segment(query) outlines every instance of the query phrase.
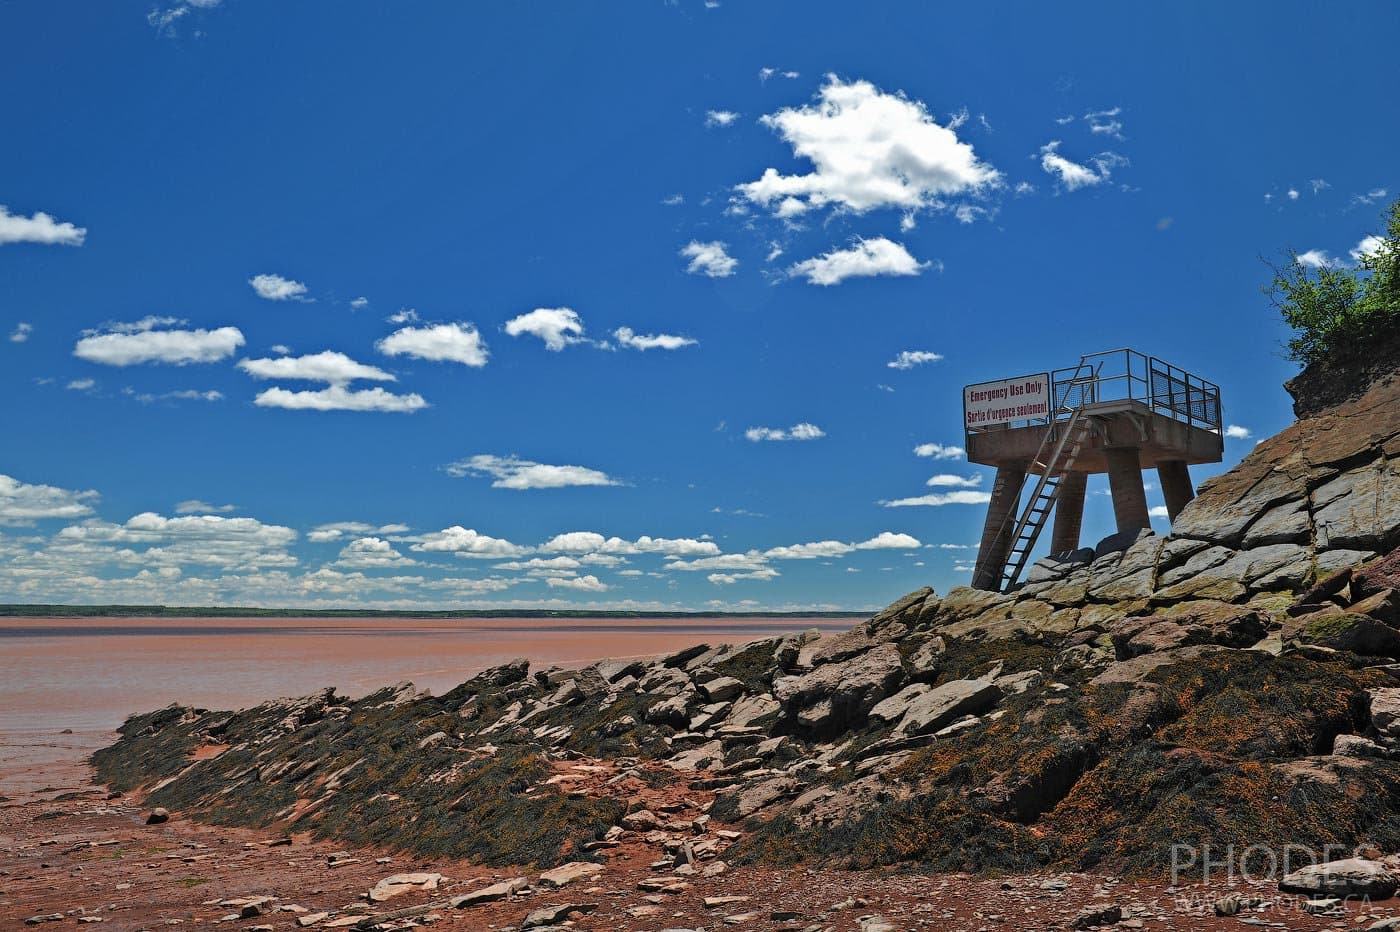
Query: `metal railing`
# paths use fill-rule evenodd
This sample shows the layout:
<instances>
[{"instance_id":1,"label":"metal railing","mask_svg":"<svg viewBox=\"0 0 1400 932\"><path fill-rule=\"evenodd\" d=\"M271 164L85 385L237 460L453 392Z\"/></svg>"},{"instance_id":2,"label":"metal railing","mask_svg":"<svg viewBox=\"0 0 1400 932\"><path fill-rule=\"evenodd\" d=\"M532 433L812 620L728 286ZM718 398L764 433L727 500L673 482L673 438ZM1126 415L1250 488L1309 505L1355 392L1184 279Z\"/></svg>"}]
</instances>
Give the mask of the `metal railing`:
<instances>
[{"instance_id":1,"label":"metal railing","mask_svg":"<svg viewBox=\"0 0 1400 932\"><path fill-rule=\"evenodd\" d=\"M1115 402L1137 402L1164 416L1216 434L1222 432L1222 414L1219 386L1157 358L1126 348L1082 356L1078 364L1052 371L1050 390L1053 403L1051 416L984 428L968 427L968 433L1044 424L1067 419L1076 408Z\"/></svg>"}]
</instances>

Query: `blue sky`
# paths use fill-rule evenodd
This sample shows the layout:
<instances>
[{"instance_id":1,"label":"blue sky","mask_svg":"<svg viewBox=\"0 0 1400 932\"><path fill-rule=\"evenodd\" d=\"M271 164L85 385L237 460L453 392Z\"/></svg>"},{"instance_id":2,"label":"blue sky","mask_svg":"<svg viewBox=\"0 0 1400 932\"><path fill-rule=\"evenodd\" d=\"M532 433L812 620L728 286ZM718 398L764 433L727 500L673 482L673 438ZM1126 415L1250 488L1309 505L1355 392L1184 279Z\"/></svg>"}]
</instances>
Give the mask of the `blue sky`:
<instances>
[{"instance_id":1,"label":"blue sky","mask_svg":"<svg viewBox=\"0 0 1400 932\"><path fill-rule=\"evenodd\" d=\"M1261 292L1270 258L1287 248L1344 263L1396 190L1400 129L1383 100L1400 13L1393 5L1219 4L1053 6L695 2L512 4L194 1L160 3L4 3L0 159L0 425L0 601L409 607L867 608L926 583L943 590L967 581L990 471L914 452L921 445L959 446L962 384L1072 364L1083 353L1131 345L1218 381L1231 425L1224 469L1290 420L1283 329ZM1090 495L1085 540L1110 531L1108 498ZM890 507L889 502L951 492L974 502Z\"/></svg>"}]
</instances>

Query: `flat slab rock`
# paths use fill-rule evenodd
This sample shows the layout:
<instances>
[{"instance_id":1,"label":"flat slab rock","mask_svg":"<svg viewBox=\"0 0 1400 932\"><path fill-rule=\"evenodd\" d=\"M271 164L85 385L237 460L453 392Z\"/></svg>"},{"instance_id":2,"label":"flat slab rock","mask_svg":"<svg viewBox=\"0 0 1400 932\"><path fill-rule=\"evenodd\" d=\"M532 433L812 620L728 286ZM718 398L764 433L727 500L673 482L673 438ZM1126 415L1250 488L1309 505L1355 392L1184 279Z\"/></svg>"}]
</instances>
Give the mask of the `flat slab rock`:
<instances>
[{"instance_id":1,"label":"flat slab rock","mask_svg":"<svg viewBox=\"0 0 1400 932\"><path fill-rule=\"evenodd\" d=\"M1392 897L1400 885L1400 878L1379 863L1358 858L1350 858L1305 867L1286 875L1279 883L1279 889L1284 892L1315 895L1354 896L1368 896L1375 900Z\"/></svg>"},{"instance_id":2,"label":"flat slab rock","mask_svg":"<svg viewBox=\"0 0 1400 932\"><path fill-rule=\"evenodd\" d=\"M439 873L408 873L392 875L381 880L368 891L368 899L372 902L382 902L405 893L416 891L435 891L443 878Z\"/></svg>"}]
</instances>

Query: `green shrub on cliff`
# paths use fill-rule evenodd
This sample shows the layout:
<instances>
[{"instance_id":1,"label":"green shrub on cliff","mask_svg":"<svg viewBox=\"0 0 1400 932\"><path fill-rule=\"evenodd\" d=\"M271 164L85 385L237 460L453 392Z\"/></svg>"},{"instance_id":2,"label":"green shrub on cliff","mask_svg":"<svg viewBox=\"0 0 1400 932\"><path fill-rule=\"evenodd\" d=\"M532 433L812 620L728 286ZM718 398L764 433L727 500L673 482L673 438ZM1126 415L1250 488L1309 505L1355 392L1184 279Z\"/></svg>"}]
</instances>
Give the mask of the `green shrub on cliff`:
<instances>
[{"instance_id":1,"label":"green shrub on cliff","mask_svg":"<svg viewBox=\"0 0 1400 932\"><path fill-rule=\"evenodd\" d=\"M1385 235L1367 237L1353 253L1356 265L1346 265L1340 260L1330 261L1323 256L1310 261L1290 250L1288 264L1276 266L1273 281L1264 289L1296 335L1288 342L1289 357L1305 365L1332 357L1347 357L1366 345L1394 334L1400 326L1400 199L1387 208Z\"/></svg>"}]
</instances>

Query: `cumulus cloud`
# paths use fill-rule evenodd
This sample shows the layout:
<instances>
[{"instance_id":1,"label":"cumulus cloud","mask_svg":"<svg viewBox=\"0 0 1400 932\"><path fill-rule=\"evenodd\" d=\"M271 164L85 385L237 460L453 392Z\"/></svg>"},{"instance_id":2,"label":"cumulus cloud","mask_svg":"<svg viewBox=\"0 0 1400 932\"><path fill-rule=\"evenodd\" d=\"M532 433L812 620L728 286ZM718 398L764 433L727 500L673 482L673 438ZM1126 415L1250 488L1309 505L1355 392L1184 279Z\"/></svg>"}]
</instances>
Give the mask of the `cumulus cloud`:
<instances>
[{"instance_id":1,"label":"cumulus cloud","mask_svg":"<svg viewBox=\"0 0 1400 932\"><path fill-rule=\"evenodd\" d=\"M97 491L75 491L49 485L25 483L5 474L0 474L0 526L32 526L37 520L50 519L73 519L87 516L94 512L89 502L98 499Z\"/></svg>"},{"instance_id":2,"label":"cumulus cloud","mask_svg":"<svg viewBox=\"0 0 1400 932\"><path fill-rule=\"evenodd\" d=\"M550 558L535 557L524 561L514 561L495 564L494 569L513 571L530 571L538 573L561 573L573 576L573 571L583 567L583 562L567 555Z\"/></svg>"},{"instance_id":3,"label":"cumulus cloud","mask_svg":"<svg viewBox=\"0 0 1400 932\"><path fill-rule=\"evenodd\" d=\"M1295 256L1295 260L1298 265L1311 269L1330 268L1339 264L1338 260L1330 256L1325 250L1311 249Z\"/></svg>"},{"instance_id":4,"label":"cumulus cloud","mask_svg":"<svg viewBox=\"0 0 1400 932\"><path fill-rule=\"evenodd\" d=\"M161 329L175 322L172 318L150 318L129 324L109 324L103 331L89 331L75 344L74 355L87 361L116 366L126 366L152 362L180 365L217 362L234 354L245 342L243 334L237 327L227 326L211 330Z\"/></svg>"},{"instance_id":5,"label":"cumulus cloud","mask_svg":"<svg viewBox=\"0 0 1400 932\"><path fill-rule=\"evenodd\" d=\"M974 488L980 485L982 481L982 476L965 477L949 474L937 474L927 480L926 485L932 487L945 487Z\"/></svg>"},{"instance_id":6,"label":"cumulus cloud","mask_svg":"<svg viewBox=\"0 0 1400 932\"><path fill-rule=\"evenodd\" d=\"M33 330L32 324L25 322L18 322L8 338L10 342L21 343L28 340Z\"/></svg>"},{"instance_id":7,"label":"cumulus cloud","mask_svg":"<svg viewBox=\"0 0 1400 932\"><path fill-rule=\"evenodd\" d=\"M1089 160L1092 166L1075 162L1058 153L1060 141L1054 140L1041 147L1040 153L1041 166L1046 173L1054 176L1062 187L1069 191L1100 184L1110 180L1113 169L1127 164L1127 160L1117 153L1109 152L1100 153Z\"/></svg>"},{"instance_id":8,"label":"cumulus cloud","mask_svg":"<svg viewBox=\"0 0 1400 932\"><path fill-rule=\"evenodd\" d=\"M829 206L860 213L876 208L916 209L933 205L950 196L976 194L1000 184L1000 173L977 158L971 145L960 140L952 127L938 125L922 102L882 91L869 81L845 81L830 75L812 104L784 109L760 119L792 148L794 156L812 162L812 172L785 176L770 166L758 180L736 186L742 197L783 217Z\"/></svg>"},{"instance_id":9,"label":"cumulus cloud","mask_svg":"<svg viewBox=\"0 0 1400 932\"><path fill-rule=\"evenodd\" d=\"M882 237L859 240L849 248L839 249L794 264L789 270L789 275L805 277L809 283L826 286L837 284L851 277L904 276L917 275L931 263L919 263L903 245Z\"/></svg>"},{"instance_id":10,"label":"cumulus cloud","mask_svg":"<svg viewBox=\"0 0 1400 932\"><path fill-rule=\"evenodd\" d=\"M323 389L312 391L293 391L277 387L267 389L259 393L253 401L257 406L297 410L411 413L427 407L428 403L418 393L395 394L378 387L364 390L351 390L340 384L333 384Z\"/></svg>"},{"instance_id":11,"label":"cumulus cloud","mask_svg":"<svg viewBox=\"0 0 1400 932\"><path fill-rule=\"evenodd\" d=\"M825 432L814 424L803 422L786 429L779 429L764 427L751 427L745 431L745 438L753 442L768 441L803 441L819 439L826 436Z\"/></svg>"},{"instance_id":12,"label":"cumulus cloud","mask_svg":"<svg viewBox=\"0 0 1400 932\"><path fill-rule=\"evenodd\" d=\"M857 550L902 549L915 549L921 547L921 542L916 538L908 534L885 531L872 538L855 545Z\"/></svg>"},{"instance_id":13,"label":"cumulus cloud","mask_svg":"<svg viewBox=\"0 0 1400 932\"><path fill-rule=\"evenodd\" d=\"M392 356L404 355L431 361L453 361L472 367L484 367L488 358L488 350L476 326L466 322L457 322L418 327L405 327L378 341L375 348L380 352Z\"/></svg>"},{"instance_id":14,"label":"cumulus cloud","mask_svg":"<svg viewBox=\"0 0 1400 932\"><path fill-rule=\"evenodd\" d=\"M340 385L358 379L378 381L396 381L395 376L376 367L359 363L342 353L334 351L324 351L320 353L296 357L286 356L275 358L245 359L238 361L237 367L258 380L287 379L319 381Z\"/></svg>"},{"instance_id":15,"label":"cumulus cloud","mask_svg":"<svg viewBox=\"0 0 1400 932\"><path fill-rule=\"evenodd\" d=\"M196 499L180 501L175 507L175 515L204 514L215 514L226 513L236 510L236 506L232 504L215 505Z\"/></svg>"},{"instance_id":16,"label":"cumulus cloud","mask_svg":"<svg viewBox=\"0 0 1400 932\"><path fill-rule=\"evenodd\" d=\"M770 567L763 567L749 572L731 573L712 573L705 578L714 585L732 585L743 580L770 581L780 575L778 571Z\"/></svg>"},{"instance_id":17,"label":"cumulus cloud","mask_svg":"<svg viewBox=\"0 0 1400 932\"><path fill-rule=\"evenodd\" d=\"M540 547L541 551L555 553L633 555L647 553L659 553L669 557L718 555L720 549L713 541L688 538L667 539L644 535L632 542L618 537L606 537L600 533L587 531L575 531L558 534Z\"/></svg>"},{"instance_id":18,"label":"cumulus cloud","mask_svg":"<svg viewBox=\"0 0 1400 932\"><path fill-rule=\"evenodd\" d=\"M1169 513L1167 507L1165 505L1151 507L1148 513L1151 518L1169 519Z\"/></svg>"},{"instance_id":19,"label":"cumulus cloud","mask_svg":"<svg viewBox=\"0 0 1400 932\"><path fill-rule=\"evenodd\" d=\"M150 404L163 401L179 401L188 400L210 402L216 402L224 399L223 393L217 390L203 390L191 389L177 390L161 393L155 393L137 392L129 386L121 391L141 404Z\"/></svg>"},{"instance_id":20,"label":"cumulus cloud","mask_svg":"<svg viewBox=\"0 0 1400 932\"><path fill-rule=\"evenodd\" d=\"M342 549L336 562L339 566L355 569L369 569L416 565L417 561L407 557L396 550L390 542L377 537L364 537L353 540Z\"/></svg>"},{"instance_id":21,"label":"cumulus cloud","mask_svg":"<svg viewBox=\"0 0 1400 932\"><path fill-rule=\"evenodd\" d=\"M36 212L28 217L10 213L6 206L0 204L0 245L22 243L81 246L88 230L68 222L60 222L45 212Z\"/></svg>"},{"instance_id":22,"label":"cumulus cloud","mask_svg":"<svg viewBox=\"0 0 1400 932\"><path fill-rule=\"evenodd\" d=\"M1363 258L1379 255L1386 244L1386 239L1376 235L1368 235L1361 240L1350 251L1350 255L1353 261L1359 263Z\"/></svg>"},{"instance_id":23,"label":"cumulus cloud","mask_svg":"<svg viewBox=\"0 0 1400 932\"><path fill-rule=\"evenodd\" d=\"M915 497L884 501L880 503L885 507L893 508L897 507L928 506L936 507L952 504L984 504L990 501L990 494L986 492L962 490L943 493L936 493Z\"/></svg>"},{"instance_id":24,"label":"cumulus cloud","mask_svg":"<svg viewBox=\"0 0 1400 932\"><path fill-rule=\"evenodd\" d=\"M732 125L738 118L740 114L736 112L727 110L710 110L706 112L705 126L712 128L723 128Z\"/></svg>"},{"instance_id":25,"label":"cumulus cloud","mask_svg":"<svg viewBox=\"0 0 1400 932\"><path fill-rule=\"evenodd\" d=\"M493 478L492 487L497 488L521 490L583 486L613 486L623 484L599 470L575 465L548 465L511 456L500 456L481 454L444 466L448 474L457 477L473 476Z\"/></svg>"},{"instance_id":26,"label":"cumulus cloud","mask_svg":"<svg viewBox=\"0 0 1400 932\"><path fill-rule=\"evenodd\" d=\"M307 534L307 539L315 544L335 541L346 535L373 536L399 534L409 530L408 525L398 524L389 524L376 527L367 523L366 522L335 522L318 525Z\"/></svg>"},{"instance_id":27,"label":"cumulus cloud","mask_svg":"<svg viewBox=\"0 0 1400 932\"><path fill-rule=\"evenodd\" d=\"M547 350L559 352L569 345L583 341L584 326L576 312L568 308L539 308L508 321L505 326L505 331L509 336L532 335L544 341Z\"/></svg>"},{"instance_id":28,"label":"cumulus cloud","mask_svg":"<svg viewBox=\"0 0 1400 932\"><path fill-rule=\"evenodd\" d=\"M696 340L678 335L662 334L647 335L634 333L630 328L620 327L614 331L613 335L620 345L643 351L651 349L673 350L697 344Z\"/></svg>"},{"instance_id":29,"label":"cumulus cloud","mask_svg":"<svg viewBox=\"0 0 1400 932\"><path fill-rule=\"evenodd\" d=\"M961 446L938 444L940 443L927 443L916 446L913 451L916 456L924 458L931 458L937 460L961 459L966 452Z\"/></svg>"},{"instance_id":30,"label":"cumulus cloud","mask_svg":"<svg viewBox=\"0 0 1400 932\"><path fill-rule=\"evenodd\" d=\"M744 572L762 571L766 569L767 557L761 552L752 550L745 553L722 554L689 560L674 560L664 565L666 570L697 572L710 570Z\"/></svg>"},{"instance_id":31,"label":"cumulus cloud","mask_svg":"<svg viewBox=\"0 0 1400 932\"><path fill-rule=\"evenodd\" d=\"M611 587L599 581L597 577L592 575L575 577L550 577L545 580L549 588L561 588L587 592L601 592L606 591Z\"/></svg>"},{"instance_id":32,"label":"cumulus cloud","mask_svg":"<svg viewBox=\"0 0 1400 932\"><path fill-rule=\"evenodd\" d=\"M1230 424L1226 428L1224 433L1225 437L1233 439L1249 439L1253 437L1252 430L1246 427L1234 424Z\"/></svg>"},{"instance_id":33,"label":"cumulus cloud","mask_svg":"<svg viewBox=\"0 0 1400 932\"><path fill-rule=\"evenodd\" d=\"M274 274L259 274L248 280L259 297L267 300L280 301L293 299L300 300L306 296L307 288L303 283Z\"/></svg>"},{"instance_id":34,"label":"cumulus cloud","mask_svg":"<svg viewBox=\"0 0 1400 932\"><path fill-rule=\"evenodd\" d=\"M350 306L354 309L359 310L368 306L370 302L367 297L361 296L350 301Z\"/></svg>"},{"instance_id":35,"label":"cumulus cloud","mask_svg":"<svg viewBox=\"0 0 1400 932\"><path fill-rule=\"evenodd\" d=\"M702 242L693 240L679 250L679 255L690 260L686 268L687 273L702 275L713 278L732 277L738 264L737 260L727 253L727 244L721 241Z\"/></svg>"},{"instance_id":36,"label":"cumulus cloud","mask_svg":"<svg viewBox=\"0 0 1400 932\"><path fill-rule=\"evenodd\" d=\"M764 552L763 556L769 559L788 560L796 560L840 557L855 550L853 545L834 540L820 541L772 548Z\"/></svg>"},{"instance_id":37,"label":"cumulus cloud","mask_svg":"<svg viewBox=\"0 0 1400 932\"><path fill-rule=\"evenodd\" d=\"M509 558L524 555L528 549L516 545L507 540L488 536L458 525L424 535L409 548L417 552L438 552L451 553L461 557L492 559Z\"/></svg>"},{"instance_id":38,"label":"cumulus cloud","mask_svg":"<svg viewBox=\"0 0 1400 932\"><path fill-rule=\"evenodd\" d=\"M168 517L145 511L120 524L94 520L64 528L47 550L54 557L75 557L144 566L173 566L183 564L198 564L254 570L297 565L297 560L285 550L298 536L291 528L263 523L251 517L226 517L208 514Z\"/></svg>"},{"instance_id":39,"label":"cumulus cloud","mask_svg":"<svg viewBox=\"0 0 1400 932\"><path fill-rule=\"evenodd\" d=\"M940 354L928 351L911 351L907 350L900 352L894 360L887 362L887 367L900 370L907 370L927 363L941 361L944 357Z\"/></svg>"}]
</instances>

